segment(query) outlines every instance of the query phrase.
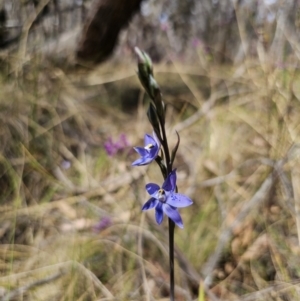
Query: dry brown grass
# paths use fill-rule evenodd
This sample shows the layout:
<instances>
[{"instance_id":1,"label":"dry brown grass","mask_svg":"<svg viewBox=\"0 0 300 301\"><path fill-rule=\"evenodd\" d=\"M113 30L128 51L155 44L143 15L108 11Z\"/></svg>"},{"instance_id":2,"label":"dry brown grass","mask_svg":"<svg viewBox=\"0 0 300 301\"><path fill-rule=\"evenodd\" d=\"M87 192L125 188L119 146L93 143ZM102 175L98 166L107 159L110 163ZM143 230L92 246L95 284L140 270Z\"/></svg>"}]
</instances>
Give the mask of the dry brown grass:
<instances>
[{"instance_id":1,"label":"dry brown grass","mask_svg":"<svg viewBox=\"0 0 300 301\"><path fill-rule=\"evenodd\" d=\"M104 66L92 72L67 71L50 63L32 62L18 79L4 75L1 79L0 128L0 173L1 202L0 233L0 300L168 300L168 279L166 223L159 227L154 223L153 212L141 213L141 205L148 198L143 186L149 181L160 182L162 179L156 166L132 168L131 163L136 157L129 149L111 158L105 152L103 145L106 139L125 133L132 145L140 144L145 132L152 133L145 114L144 96L134 72L135 66ZM300 235L299 196L299 133L300 100L299 73L296 68L276 69L269 66L264 67L255 61L248 61L237 68L208 65L206 69L176 65L155 67L156 76L168 105L168 117L167 126L171 145L176 143L175 129L179 131L181 143L175 165L178 169L178 189L194 199L194 205L182 211L185 229L176 231L176 301L197 299L199 282L204 280L207 300L296 300L299 293L299 239ZM92 227L108 216L112 224L102 231L95 232ZM64 170L65 162L71 167Z\"/></svg>"}]
</instances>

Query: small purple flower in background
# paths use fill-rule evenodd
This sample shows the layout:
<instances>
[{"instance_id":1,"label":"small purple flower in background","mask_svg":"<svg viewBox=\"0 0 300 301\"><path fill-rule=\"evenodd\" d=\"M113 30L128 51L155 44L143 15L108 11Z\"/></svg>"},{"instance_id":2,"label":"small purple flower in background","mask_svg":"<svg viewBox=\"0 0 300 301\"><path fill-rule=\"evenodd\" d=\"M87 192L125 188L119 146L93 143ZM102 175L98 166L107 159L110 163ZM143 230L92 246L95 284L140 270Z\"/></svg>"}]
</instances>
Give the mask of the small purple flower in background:
<instances>
[{"instance_id":1,"label":"small purple flower in background","mask_svg":"<svg viewBox=\"0 0 300 301\"><path fill-rule=\"evenodd\" d=\"M195 37L194 37L191 42L193 48L196 48L200 46L201 42L199 38Z\"/></svg>"},{"instance_id":2,"label":"small purple flower in background","mask_svg":"<svg viewBox=\"0 0 300 301\"><path fill-rule=\"evenodd\" d=\"M120 136L118 141L116 141L115 146L118 150L122 150L127 147L129 146L129 144L126 136L123 132Z\"/></svg>"},{"instance_id":3,"label":"small purple flower in background","mask_svg":"<svg viewBox=\"0 0 300 301\"><path fill-rule=\"evenodd\" d=\"M104 147L106 151L109 156L113 156L116 152L115 146L111 137L110 136L104 144Z\"/></svg>"},{"instance_id":4,"label":"small purple flower in background","mask_svg":"<svg viewBox=\"0 0 300 301\"><path fill-rule=\"evenodd\" d=\"M160 148L160 143L155 133L153 133L153 137L148 134L146 134L144 138L144 142L145 146L143 147L134 147L134 149L141 157L132 163L132 166L139 166L146 165L150 163L154 160L155 160L158 155Z\"/></svg>"},{"instance_id":5,"label":"small purple flower in background","mask_svg":"<svg viewBox=\"0 0 300 301\"><path fill-rule=\"evenodd\" d=\"M161 224L165 213L175 224L181 228L183 228L183 223L180 215L177 208L187 207L193 203L191 199L184 195L175 192L176 190L176 178L177 180L176 172L175 168L168 176L163 184L161 189L158 184L150 183L145 186L147 191L152 197L143 205L142 210L143 211L150 209L155 208L155 215L157 223Z\"/></svg>"},{"instance_id":6,"label":"small purple flower in background","mask_svg":"<svg viewBox=\"0 0 300 301\"><path fill-rule=\"evenodd\" d=\"M107 228L112 225L112 221L110 217L103 217L98 223L94 225L93 229L95 232L99 232Z\"/></svg>"},{"instance_id":7,"label":"small purple flower in background","mask_svg":"<svg viewBox=\"0 0 300 301\"><path fill-rule=\"evenodd\" d=\"M71 166L71 162L68 160L63 160L61 163L61 167L66 170L70 168Z\"/></svg>"},{"instance_id":8,"label":"small purple flower in background","mask_svg":"<svg viewBox=\"0 0 300 301\"><path fill-rule=\"evenodd\" d=\"M125 150L129 145L126 135L124 133L120 135L119 140L118 140L115 142L113 141L111 137L110 136L104 144L104 147L106 151L106 152L109 156L113 156L119 152L121 152Z\"/></svg>"}]
</instances>

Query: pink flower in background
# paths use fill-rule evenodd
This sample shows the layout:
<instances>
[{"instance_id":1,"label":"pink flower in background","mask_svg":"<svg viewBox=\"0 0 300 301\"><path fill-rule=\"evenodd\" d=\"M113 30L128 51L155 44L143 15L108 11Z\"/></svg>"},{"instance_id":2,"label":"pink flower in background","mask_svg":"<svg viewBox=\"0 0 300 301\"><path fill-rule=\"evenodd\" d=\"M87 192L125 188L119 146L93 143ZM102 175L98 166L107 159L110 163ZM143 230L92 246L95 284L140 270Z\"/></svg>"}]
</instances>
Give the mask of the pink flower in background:
<instances>
[{"instance_id":1,"label":"pink flower in background","mask_svg":"<svg viewBox=\"0 0 300 301\"><path fill-rule=\"evenodd\" d=\"M99 222L95 224L93 228L94 232L99 232L107 228L113 224L112 219L109 217L103 217Z\"/></svg>"},{"instance_id":2,"label":"pink flower in background","mask_svg":"<svg viewBox=\"0 0 300 301\"><path fill-rule=\"evenodd\" d=\"M195 37L194 37L191 42L193 48L197 48L200 44L201 43L199 38Z\"/></svg>"},{"instance_id":3,"label":"pink flower in background","mask_svg":"<svg viewBox=\"0 0 300 301\"><path fill-rule=\"evenodd\" d=\"M118 140L114 142L112 138L113 137L109 137L105 143L104 142L104 147L106 151L106 152L109 156L113 156L120 152L122 152L130 146L127 139L126 135L124 133L122 134L121 134Z\"/></svg>"}]
</instances>

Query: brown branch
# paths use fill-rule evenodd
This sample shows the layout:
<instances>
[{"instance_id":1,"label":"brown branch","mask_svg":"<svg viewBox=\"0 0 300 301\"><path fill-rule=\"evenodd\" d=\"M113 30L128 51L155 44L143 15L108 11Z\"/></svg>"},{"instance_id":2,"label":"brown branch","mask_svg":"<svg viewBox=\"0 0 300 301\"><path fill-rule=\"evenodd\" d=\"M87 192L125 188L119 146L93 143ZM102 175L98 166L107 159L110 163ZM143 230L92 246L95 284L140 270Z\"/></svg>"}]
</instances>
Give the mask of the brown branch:
<instances>
[{"instance_id":1,"label":"brown branch","mask_svg":"<svg viewBox=\"0 0 300 301\"><path fill-rule=\"evenodd\" d=\"M90 8L90 12L84 27L77 51L77 59L93 63L99 63L105 60L112 52L116 44L119 32L122 28L126 26L134 13L139 10L140 4L143 0L126 0L128 1L120 0L95 0Z\"/></svg>"}]
</instances>

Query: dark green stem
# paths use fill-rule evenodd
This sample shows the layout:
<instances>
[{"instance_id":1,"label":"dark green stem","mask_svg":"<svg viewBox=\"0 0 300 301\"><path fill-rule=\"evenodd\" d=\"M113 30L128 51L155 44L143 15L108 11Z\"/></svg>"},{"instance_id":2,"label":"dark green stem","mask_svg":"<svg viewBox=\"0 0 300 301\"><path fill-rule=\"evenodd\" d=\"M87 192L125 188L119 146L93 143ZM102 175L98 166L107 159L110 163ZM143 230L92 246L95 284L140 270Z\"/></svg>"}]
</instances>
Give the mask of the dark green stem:
<instances>
[{"instance_id":1,"label":"dark green stem","mask_svg":"<svg viewBox=\"0 0 300 301\"><path fill-rule=\"evenodd\" d=\"M169 225L169 256L170 274L170 301L174 301L175 299L175 287L174 268L174 232L175 224L170 218L168 219Z\"/></svg>"},{"instance_id":2,"label":"dark green stem","mask_svg":"<svg viewBox=\"0 0 300 301\"><path fill-rule=\"evenodd\" d=\"M175 299L175 287L174 266L174 235L175 223L169 218L168 217L169 231L169 254L170 276L170 301L174 301ZM162 134L162 146L164 150L167 172L167 176L171 173L172 169L172 163L170 157L170 155L165 128L164 120L160 119L161 128Z\"/></svg>"},{"instance_id":3,"label":"dark green stem","mask_svg":"<svg viewBox=\"0 0 300 301\"><path fill-rule=\"evenodd\" d=\"M167 138L166 134L165 127L163 120L162 121L160 117L161 130L162 132L162 146L164 150L165 158L166 162L167 174L169 175L171 173L172 169L172 164L170 159L170 155L168 145Z\"/></svg>"}]
</instances>

